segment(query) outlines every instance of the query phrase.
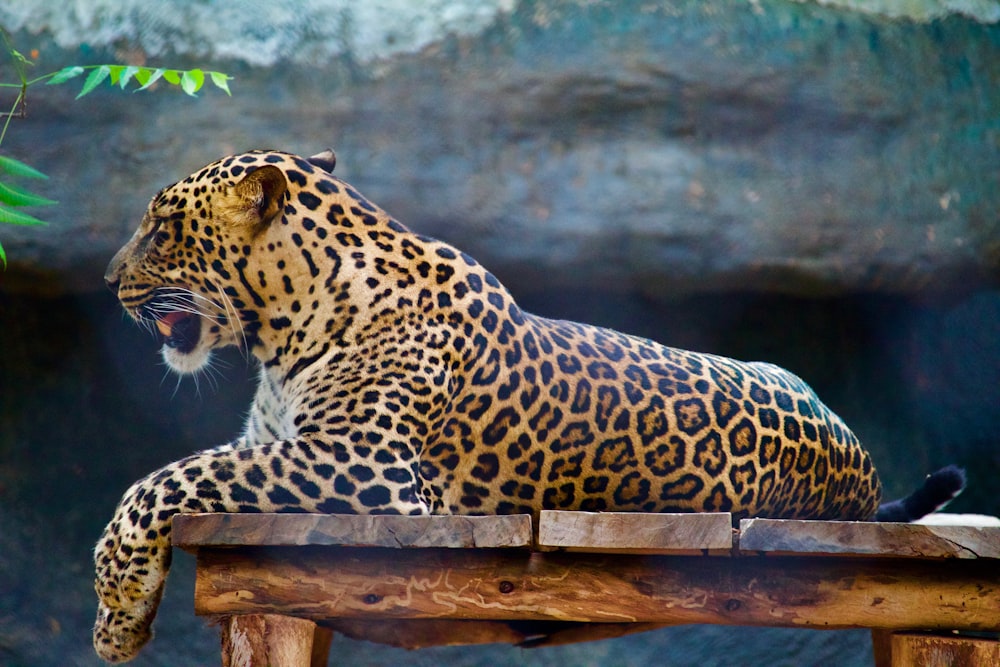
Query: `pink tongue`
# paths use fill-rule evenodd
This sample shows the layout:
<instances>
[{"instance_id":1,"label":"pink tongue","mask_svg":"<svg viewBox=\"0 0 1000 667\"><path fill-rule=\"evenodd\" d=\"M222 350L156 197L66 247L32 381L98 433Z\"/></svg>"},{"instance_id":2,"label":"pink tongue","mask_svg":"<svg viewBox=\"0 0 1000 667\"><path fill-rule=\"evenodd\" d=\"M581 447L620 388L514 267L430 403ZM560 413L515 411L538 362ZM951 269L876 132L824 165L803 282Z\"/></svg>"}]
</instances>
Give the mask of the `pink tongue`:
<instances>
[{"instance_id":1,"label":"pink tongue","mask_svg":"<svg viewBox=\"0 0 1000 667\"><path fill-rule=\"evenodd\" d=\"M156 325L159 331L165 338L169 338L171 335L173 325L180 320L184 319L187 315L181 312L172 312L165 315L156 321Z\"/></svg>"}]
</instances>

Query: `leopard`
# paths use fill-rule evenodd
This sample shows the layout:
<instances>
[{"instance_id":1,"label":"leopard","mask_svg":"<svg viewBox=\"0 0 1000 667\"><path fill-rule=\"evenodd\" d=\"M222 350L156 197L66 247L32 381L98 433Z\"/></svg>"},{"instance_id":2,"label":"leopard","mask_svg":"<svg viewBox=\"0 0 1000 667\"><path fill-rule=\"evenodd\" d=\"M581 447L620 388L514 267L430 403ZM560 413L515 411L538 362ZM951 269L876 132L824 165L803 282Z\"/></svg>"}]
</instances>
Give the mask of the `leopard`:
<instances>
[{"instance_id":1,"label":"leopard","mask_svg":"<svg viewBox=\"0 0 1000 667\"><path fill-rule=\"evenodd\" d=\"M255 150L219 159L154 195L135 233L111 260L104 279L130 317L158 337L163 361L180 375L196 375L210 367L215 351L234 346L257 365L257 389L241 434L229 443L192 454L145 476L127 489L94 549L98 610L93 635L94 650L107 662L129 661L148 643L170 563L172 518L180 512L287 512L424 515L539 514L543 509L607 512L729 512L734 517L909 521L940 508L964 488L964 472L954 464L931 474L911 496L885 503L872 458L851 430L800 378L779 366L678 349L606 328L537 316L524 311L496 277L469 255L446 242L413 232L333 174L337 156L329 149L309 158L274 150Z\"/></svg>"}]
</instances>

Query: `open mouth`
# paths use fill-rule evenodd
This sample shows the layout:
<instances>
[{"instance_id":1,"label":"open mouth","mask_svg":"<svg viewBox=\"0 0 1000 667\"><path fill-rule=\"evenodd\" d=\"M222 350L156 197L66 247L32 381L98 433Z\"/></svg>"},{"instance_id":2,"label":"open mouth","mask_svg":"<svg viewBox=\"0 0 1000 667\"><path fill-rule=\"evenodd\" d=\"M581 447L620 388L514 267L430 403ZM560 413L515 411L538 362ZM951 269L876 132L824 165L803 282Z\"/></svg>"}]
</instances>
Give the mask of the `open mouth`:
<instances>
[{"instance_id":1,"label":"open mouth","mask_svg":"<svg viewBox=\"0 0 1000 667\"><path fill-rule=\"evenodd\" d=\"M174 349L182 353L190 353L197 345L200 335L200 318L192 313L177 311L165 312L158 312L152 315L159 335L161 344Z\"/></svg>"}]
</instances>

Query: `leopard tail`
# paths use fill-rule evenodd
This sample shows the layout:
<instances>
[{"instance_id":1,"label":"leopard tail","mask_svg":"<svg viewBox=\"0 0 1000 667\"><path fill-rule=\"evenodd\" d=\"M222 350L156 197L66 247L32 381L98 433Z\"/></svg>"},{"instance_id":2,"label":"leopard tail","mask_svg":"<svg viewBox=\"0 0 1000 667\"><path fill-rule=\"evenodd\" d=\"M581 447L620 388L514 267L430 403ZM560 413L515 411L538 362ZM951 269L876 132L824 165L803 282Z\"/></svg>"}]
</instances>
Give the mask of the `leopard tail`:
<instances>
[{"instance_id":1,"label":"leopard tail","mask_svg":"<svg viewBox=\"0 0 1000 667\"><path fill-rule=\"evenodd\" d=\"M875 521L890 522L912 522L926 515L941 509L961 493L965 487L966 477L964 470L954 465L949 465L929 475L920 487L904 498L884 503L879 508L875 516Z\"/></svg>"}]
</instances>

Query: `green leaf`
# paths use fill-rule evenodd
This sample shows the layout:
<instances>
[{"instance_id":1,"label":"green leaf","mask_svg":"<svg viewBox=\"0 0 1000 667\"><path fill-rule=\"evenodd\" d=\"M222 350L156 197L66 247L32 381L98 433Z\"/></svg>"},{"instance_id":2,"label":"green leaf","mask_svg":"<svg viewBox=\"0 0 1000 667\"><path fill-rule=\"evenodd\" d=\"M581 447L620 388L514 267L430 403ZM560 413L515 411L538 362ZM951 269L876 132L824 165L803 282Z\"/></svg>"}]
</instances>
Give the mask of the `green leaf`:
<instances>
[{"instance_id":1,"label":"green leaf","mask_svg":"<svg viewBox=\"0 0 1000 667\"><path fill-rule=\"evenodd\" d=\"M92 70L85 81L81 92L77 95L76 100L89 93L111 75L111 68L105 64Z\"/></svg>"},{"instance_id":2,"label":"green leaf","mask_svg":"<svg viewBox=\"0 0 1000 667\"><path fill-rule=\"evenodd\" d=\"M137 67L135 74L135 79L139 86L145 86L149 80L152 75L153 70L149 68L145 67Z\"/></svg>"},{"instance_id":3,"label":"green leaf","mask_svg":"<svg viewBox=\"0 0 1000 667\"><path fill-rule=\"evenodd\" d=\"M12 158L0 155L0 171L9 174L22 177L31 178L48 179L47 175L22 162Z\"/></svg>"},{"instance_id":4,"label":"green leaf","mask_svg":"<svg viewBox=\"0 0 1000 667\"><path fill-rule=\"evenodd\" d=\"M9 51L10 56L16 61L28 65L33 65L33 63L24 56L20 52L15 49L10 48Z\"/></svg>"},{"instance_id":5,"label":"green leaf","mask_svg":"<svg viewBox=\"0 0 1000 667\"><path fill-rule=\"evenodd\" d=\"M6 268L7 264L5 251L4 250L2 244L0 244L0 262L2 262L4 268Z\"/></svg>"},{"instance_id":6,"label":"green leaf","mask_svg":"<svg viewBox=\"0 0 1000 667\"><path fill-rule=\"evenodd\" d=\"M169 83L175 85L179 85L181 80L181 75L178 70L168 69L164 69L163 72L163 78Z\"/></svg>"},{"instance_id":7,"label":"green leaf","mask_svg":"<svg viewBox=\"0 0 1000 667\"><path fill-rule=\"evenodd\" d=\"M185 93L191 96L195 96L195 94L202 86L204 82L204 72L199 69L184 71L181 80L181 86Z\"/></svg>"},{"instance_id":8,"label":"green leaf","mask_svg":"<svg viewBox=\"0 0 1000 667\"><path fill-rule=\"evenodd\" d=\"M148 68L143 68L140 72L136 74L136 79L141 85L141 87L136 89L136 92L147 89L164 76L166 70L159 68L155 70L151 70Z\"/></svg>"},{"instance_id":9,"label":"green leaf","mask_svg":"<svg viewBox=\"0 0 1000 667\"><path fill-rule=\"evenodd\" d=\"M108 67L110 74L111 84L114 85L118 84L122 73L126 68L124 65L110 65L106 67Z\"/></svg>"},{"instance_id":10,"label":"green leaf","mask_svg":"<svg viewBox=\"0 0 1000 667\"><path fill-rule=\"evenodd\" d=\"M12 206L36 206L51 205L57 203L56 201L37 195L21 188L0 182L0 203Z\"/></svg>"},{"instance_id":11,"label":"green leaf","mask_svg":"<svg viewBox=\"0 0 1000 667\"><path fill-rule=\"evenodd\" d=\"M127 66L122 72L119 80L119 84L122 90L126 89L128 84L137 73L140 68L136 66Z\"/></svg>"},{"instance_id":12,"label":"green leaf","mask_svg":"<svg viewBox=\"0 0 1000 667\"><path fill-rule=\"evenodd\" d=\"M86 70L81 66L70 66L58 71L46 81L46 85L54 85L63 83L80 75Z\"/></svg>"},{"instance_id":13,"label":"green leaf","mask_svg":"<svg viewBox=\"0 0 1000 667\"><path fill-rule=\"evenodd\" d=\"M46 225L49 223L24 213L6 208L0 206L0 223L29 226L38 225Z\"/></svg>"},{"instance_id":14,"label":"green leaf","mask_svg":"<svg viewBox=\"0 0 1000 667\"><path fill-rule=\"evenodd\" d=\"M209 73L212 83L218 88L224 91L227 95L232 96L227 82L234 78L223 73L214 71Z\"/></svg>"}]
</instances>

